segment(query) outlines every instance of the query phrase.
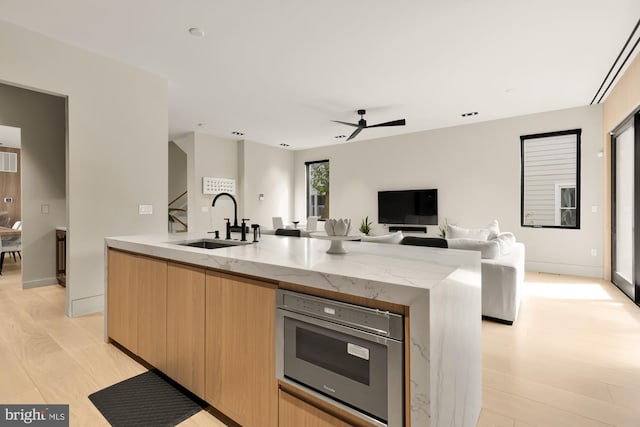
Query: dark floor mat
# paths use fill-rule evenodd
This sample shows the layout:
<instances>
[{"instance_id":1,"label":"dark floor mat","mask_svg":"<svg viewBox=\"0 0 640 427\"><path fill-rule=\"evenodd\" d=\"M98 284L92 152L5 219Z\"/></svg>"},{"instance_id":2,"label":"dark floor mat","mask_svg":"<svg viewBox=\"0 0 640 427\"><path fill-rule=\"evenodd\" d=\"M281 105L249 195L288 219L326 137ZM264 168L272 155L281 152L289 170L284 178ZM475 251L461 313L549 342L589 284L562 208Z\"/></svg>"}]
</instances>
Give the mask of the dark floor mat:
<instances>
[{"instance_id":1,"label":"dark floor mat","mask_svg":"<svg viewBox=\"0 0 640 427\"><path fill-rule=\"evenodd\" d=\"M206 403L160 373L152 370L126 380L89 395L89 398L112 426L122 427L131 426L174 426L200 411L207 406Z\"/></svg>"}]
</instances>

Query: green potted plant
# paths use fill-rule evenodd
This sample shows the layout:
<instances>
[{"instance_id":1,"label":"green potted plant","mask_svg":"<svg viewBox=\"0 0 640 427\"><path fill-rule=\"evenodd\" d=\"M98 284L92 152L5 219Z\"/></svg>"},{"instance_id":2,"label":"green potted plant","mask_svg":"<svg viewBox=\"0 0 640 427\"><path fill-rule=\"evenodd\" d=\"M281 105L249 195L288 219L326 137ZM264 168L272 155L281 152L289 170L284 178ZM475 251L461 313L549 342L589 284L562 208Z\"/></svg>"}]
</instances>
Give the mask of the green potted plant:
<instances>
[{"instance_id":1,"label":"green potted plant","mask_svg":"<svg viewBox=\"0 0 640 427\"><path fill-rule=\"evenodd\" d=\"M365 219L363 219L359 229L360 232L366 235L368 235L371 230L371 229L372 222L369 222L368 217L368 216L366 216Z\"/></svg>"}]
</instances>

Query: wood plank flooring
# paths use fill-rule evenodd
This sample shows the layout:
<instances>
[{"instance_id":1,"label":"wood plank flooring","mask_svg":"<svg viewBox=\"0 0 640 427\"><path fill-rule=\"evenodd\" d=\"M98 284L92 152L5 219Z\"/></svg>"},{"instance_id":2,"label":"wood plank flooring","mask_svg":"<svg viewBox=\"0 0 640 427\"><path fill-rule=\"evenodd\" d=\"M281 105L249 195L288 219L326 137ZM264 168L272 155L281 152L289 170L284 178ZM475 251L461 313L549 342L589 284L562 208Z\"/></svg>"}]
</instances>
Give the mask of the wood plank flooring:
<instances>
[{"instance_id":1,"label":"wood plank flooring","mask_svg":"<svg viewBox=\"0 0 640 427\"><path fill-rule=\"evenodd\" d=\"M613 285L603 280L538 273L527 273L524 298L518 320L513 327L483 321L483 406L479 426L577 426L621 426L640 427L640 307L636 306Z\"/></svg>"},{"instance_id":2,"label":"wood plank flooring","mask_svg":"<svg viewBox=\"0 0 640 427\"><path fill-rule=\"evenodd\" d=\"M103 388L146 371L144 367L133 360L115 347L103 342L104 317L101 313L70 319L64 315L65 289L57 285L25 290L21 289L20 263L6 261L0 279L0 404L23 403L55 403L70 404L70 426L109 426L107 422L89 400L88 395ZM198 427L202 426L221 427L226 426L207 411L202 411L179 425Z\"/></svg>"},{"instance_id":3,"label":"wood plank flooring","mask_svg":"<svg viewBox=\"0 0 640 427\"><path fill-rule=\"evenodd\" d=\"M545 274L527 273L525 293L519 318L514 327L483 321L483 408L478 426L514 427L597 426L640 427L640 309L609 283L595 279ZM108 424L87 398L90 393L145 371L143 367L114 347L103 342L103 314L97 314L71 319L64 316L65 289L56 285L28 290L21 290L20 264L9 261L5 265L0 281L0 403L69 403L72 426L99 426ZM180 426L226 426L210 413L203 410Z\"/></svg>"}]
</instances>

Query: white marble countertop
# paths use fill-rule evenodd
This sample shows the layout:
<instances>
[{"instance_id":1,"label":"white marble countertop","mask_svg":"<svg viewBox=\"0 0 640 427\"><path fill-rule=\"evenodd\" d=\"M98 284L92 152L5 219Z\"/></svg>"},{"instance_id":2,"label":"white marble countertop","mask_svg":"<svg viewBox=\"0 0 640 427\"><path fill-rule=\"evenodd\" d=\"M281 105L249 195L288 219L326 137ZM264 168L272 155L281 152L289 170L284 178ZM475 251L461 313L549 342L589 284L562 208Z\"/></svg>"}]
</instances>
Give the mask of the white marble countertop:
<instances>
[{"instance_id":1,"label":"white marble countertop","mask_svg":"<svg viewBox=\"0 0 640 427\"><path fill-rule=\"evenodd\" d=\"M177 245L176 243L214 237L206 233L186 233L111 237L105 239L107 246L114 248L231 272L236 272L274 280L295 283L409 305L417 293L437 285L457 270L468 268L475 272L479 261L479 256L473 252L366 242L345 242L344 246L348 253L343 255L326 254L330 242L311 238L263 235L258 243L217 249L206 249ZM239 240L240 233L233 233L233 238ZM395 291L390 291L391 284Z\"/></svg>"}]
</instances>

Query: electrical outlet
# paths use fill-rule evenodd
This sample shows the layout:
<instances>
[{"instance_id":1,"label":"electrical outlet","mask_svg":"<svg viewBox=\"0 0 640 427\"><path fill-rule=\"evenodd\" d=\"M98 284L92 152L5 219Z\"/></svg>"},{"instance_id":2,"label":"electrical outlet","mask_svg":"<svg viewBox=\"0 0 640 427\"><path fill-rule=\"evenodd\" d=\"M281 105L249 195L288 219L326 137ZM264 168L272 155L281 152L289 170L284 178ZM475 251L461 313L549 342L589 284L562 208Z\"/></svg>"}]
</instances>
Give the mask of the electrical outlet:
<instances>
[{"instance_id":1,"label":"electrical outlet","mask_svg":"<svg viewBox=\"0 0 640 427\"><path fill-rule=\"evenodd\" d=\"M593 248L591 250L591 256L595 256L593 257L597 256L597 249Z\"/></svg>"},{"instance_id":2,"label":"electrical outlet","mask_svg":"<svg viewBox=\"0 0 640 427\"><path fill-rule=\"evenodd\" d=\"M593 205L591 209L592 209L592 213L597 213L598 211L598 207L597 205Z\"/></svg>"}]
</instances>

